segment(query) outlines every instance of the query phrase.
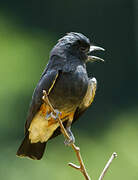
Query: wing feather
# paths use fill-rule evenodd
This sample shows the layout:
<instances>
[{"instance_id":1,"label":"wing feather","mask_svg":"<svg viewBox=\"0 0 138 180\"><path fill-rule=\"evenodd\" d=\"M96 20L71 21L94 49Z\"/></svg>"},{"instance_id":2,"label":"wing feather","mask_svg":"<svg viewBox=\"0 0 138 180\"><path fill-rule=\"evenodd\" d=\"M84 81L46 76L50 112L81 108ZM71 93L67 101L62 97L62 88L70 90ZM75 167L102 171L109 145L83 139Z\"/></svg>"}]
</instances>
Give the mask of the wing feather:
<instances>
[{"instance_id":1,"label":"wing feather","mask_svg":"<svg viewBox=\"0 0 138 180\"><path fill-rule=\"evenodd\" d=\"M74 115L74 118L73 123L87 110L92 103L94 99L96 91L97 83L96 79L94 78L93 78L89 80L89 84L88 87L87 92L82 102L78 108L77 107L76 111Z\"/></svg>"},{"instance_id":2,"label":"wing feather","mask_svg":"<svg viewBox=\"0 0 138 180\"><path fill-rule=\"evenodd\" d=\"M38 83L36 88L35 89L33 94L31 103L30 105L28 114L25 126L25 133L27 132L31 122L36 113L38 112L43 102L42 99L43 94L43 90L46 90L46 92L50 93L50 92L53 87L55 83L57 78L58 78L59 72L58 70L49 70L51 71L47 71L42 77Z\"/></svg>"},{"instance_id":3,"label":"wing feather","mask_svg":"<svg viewBox=\"0 0 138 180\"><path fill-rule=\"evenodd\" d=\"M81 115L87 110L92 103L94 99L96 91L96 88L97 82L95 78L93 78L89 80L89 84L88 87L87 92L82 102L78 108L76 110L74 116L73 123L77 120L78 120ZM59 126L54 132L50 139L54 138L62 133L61 132L60 127ZM67 121L63 122L64 127L66 127L67 123Z\"/></svg>"}]
</instances>

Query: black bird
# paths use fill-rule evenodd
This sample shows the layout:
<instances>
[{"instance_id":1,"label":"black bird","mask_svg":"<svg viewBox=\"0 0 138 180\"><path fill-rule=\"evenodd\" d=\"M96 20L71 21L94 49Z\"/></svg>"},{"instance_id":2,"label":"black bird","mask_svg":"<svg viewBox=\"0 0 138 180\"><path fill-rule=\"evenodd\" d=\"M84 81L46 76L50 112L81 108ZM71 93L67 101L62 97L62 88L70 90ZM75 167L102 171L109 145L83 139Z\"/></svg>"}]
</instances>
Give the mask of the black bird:
<instances>
[{"instance_id":1,"label":"black bird","mask_svg":"<svg viewBox=\"0 0 138 180\"><path fill-rule=\"evenodd\" d=\"M89 55L96 50L105 50L97 46L91 45L89 39L81 33L71 32L64 36L63 38L59 39L57 44L55 45L50 54L50 59L34 91L27 118L25 126L25 135L24 139L17 152L17 155L23 157L27 157L38 160L42 158L45 148L47 141L56 136L60 134L59 124L54 115L50 110L49 106L42 100L43 94L43 89L47 92L49 100L56 111L58 116L61 111L60 118L61 118L70 138L70 142L66 140L65 144L69 144L75 141L74 137L71 131L71 124L77 120L80 116L91 104L94 98L96 89L96 85L97 83L95 78L88 78L86 67L86 63L90 61L103 60L98 57Z\"/></svg>"}]
</instances>

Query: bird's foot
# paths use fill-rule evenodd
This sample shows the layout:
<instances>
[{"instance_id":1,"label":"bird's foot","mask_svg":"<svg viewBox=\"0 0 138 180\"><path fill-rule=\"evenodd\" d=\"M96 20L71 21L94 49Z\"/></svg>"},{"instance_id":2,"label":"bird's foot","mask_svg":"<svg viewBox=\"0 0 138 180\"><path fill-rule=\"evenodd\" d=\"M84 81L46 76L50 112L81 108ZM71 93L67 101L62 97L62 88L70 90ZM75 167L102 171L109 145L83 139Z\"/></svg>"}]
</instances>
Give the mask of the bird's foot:
<instances>
[{"instance_id":1,"label":"bird's foot","mask_svg":"<svg viewBox=\"0 0 138 180\"><path fill-rule=\"evenodd\" d=\"M54 112L48 113L46 115L47 120L48 119L52 118L56 120L58 119L61 114L61 112L56 109L55 108Z\"/></svg>"},{"instance_id":2,"label":"bird's foot","mask_svg":"<svg viewBox=\"0 0 138 180\"><path fill-rule=\"evenodd\" d=\"M51 112L51 117L56 120L57 119L58 119L61 114L61 112L56 109L55 108L54 112Z\"/></svg>"},{"instance_id":3,"label":"bird's foot","mask_svg":"<svg viewBox=\"0 0 138 180\"><path fill-rule=\"evenodd\" d=\"M66 146L70 146L75 143L75 138L69 126L68 128L67 126L66 130L69 136L69 139L65 139L64 143Z\"/></svg>"}]
</instances>

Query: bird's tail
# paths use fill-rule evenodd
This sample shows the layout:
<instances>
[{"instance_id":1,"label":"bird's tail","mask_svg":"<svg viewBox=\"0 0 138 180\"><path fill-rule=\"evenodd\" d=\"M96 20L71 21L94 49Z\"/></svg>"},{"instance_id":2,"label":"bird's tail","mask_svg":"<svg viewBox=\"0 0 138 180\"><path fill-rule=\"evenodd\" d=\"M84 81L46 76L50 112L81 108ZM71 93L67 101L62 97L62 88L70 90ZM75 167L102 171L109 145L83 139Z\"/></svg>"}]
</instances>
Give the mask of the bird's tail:
<instances>
[{"instance_id":1,"label":"bird's tail","mask_svg":"<svg viewBox=\"0 0 138 180\"><path fill-rule=\"evenodd\" d=\"M46 143L47 142L42 143L38 142L39 143L31 143L29 139L29 133L27 133L22 142L16 154L17 156L24 157L28 157L35 160L40 160L42 157L45 149Z\"/></svg>"}]
</instances>

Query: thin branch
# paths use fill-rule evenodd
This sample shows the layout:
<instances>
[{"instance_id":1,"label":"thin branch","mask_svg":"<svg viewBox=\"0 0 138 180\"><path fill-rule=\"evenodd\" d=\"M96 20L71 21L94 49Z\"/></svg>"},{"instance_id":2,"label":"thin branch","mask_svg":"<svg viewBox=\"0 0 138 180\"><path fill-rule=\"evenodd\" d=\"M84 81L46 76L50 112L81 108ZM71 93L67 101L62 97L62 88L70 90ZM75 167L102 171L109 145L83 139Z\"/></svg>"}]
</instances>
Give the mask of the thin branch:
<instances>
[{"instance_id":1,"label":"thin branch","mask_svg":"<svg viewBox=\"0 0 138 180\"><path fill-rule=\"evenodd\" d=\"M71 145L72 148L75 152L80 165L81 166L74 165L76 164L70 163L68 164L69 166L74 168L80 171L84 176L86 180L91 180L87 172L80 153L80 148L78 147L73 143ZM43 96L42 98L46 104L48 104L51 110L54 114L56 113L48 98L47 94L45 90L43 90ZM66 139L70 140L70 138L66 130L63 125L62 120L61 122L60 116L58 116L58 120L61 130L61 131L65 138L68 138Z\"/></svg>"},{"instance_id":2,"label":"thin branch","mask_svg":"<svg viewBox=\"0 0 138 180\"><path fill-rule=\"evenodd\" d=\"M104 177L109 167L113 160L117 157L117 153L115 152L114 152L107 163L100 176L98 180L103 180Z\"/></svg>"},{"instance_id":3,"label":"thin branch","mask_svg":"<svg viewBox=\"0 0 138 180\"><path fill-rule=\"evenodd\" d=\"M78 147L73 143L71 145L72 148L75 152L80 165L81 166L77 166L77 165L72 163L68 163L69 166L80 171L84 176L86 180L91 180L91 178L89 176L87 172L80 153L80 148ZM111 157L107 163L100 176L98 180L103 180L104 177L110 165L115 157L117 157L117 154L114 152ZM42 98L47 105L49 105L49 107L52 113L55 114L56 114L56 113L53 107L48 98L48 96L45 90L43 90L43 96ZM58 120L61 130L61 131L65 138L68 138L66 139L70 140L70 138L61 120L61 119L59 114L57 121Z\"/></svg>"}]
</instances>

